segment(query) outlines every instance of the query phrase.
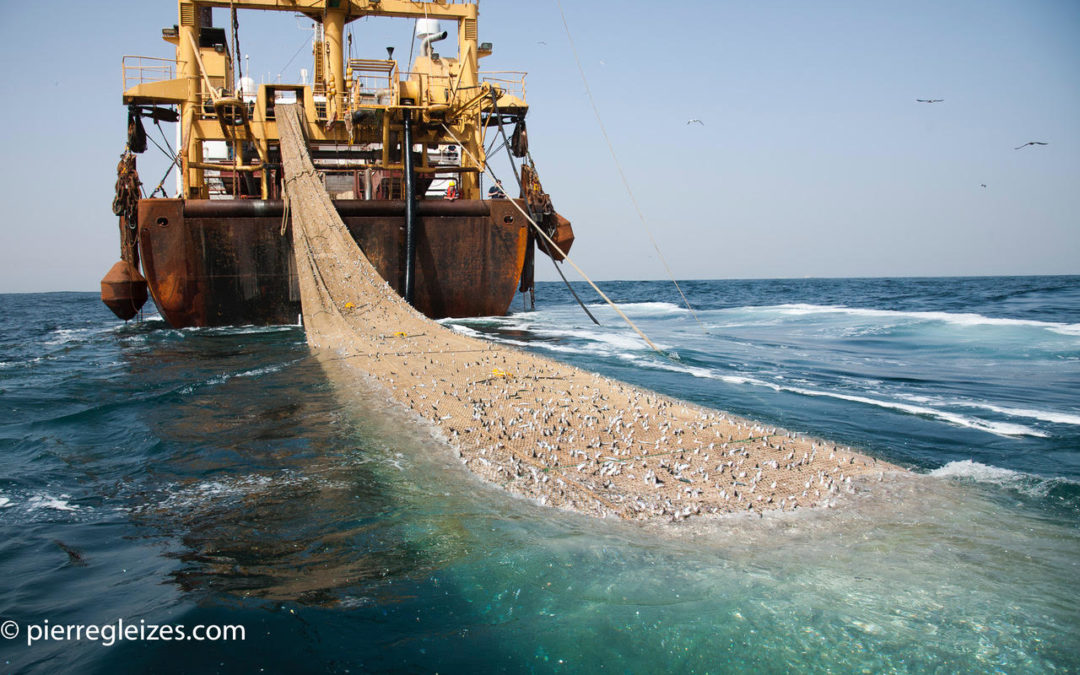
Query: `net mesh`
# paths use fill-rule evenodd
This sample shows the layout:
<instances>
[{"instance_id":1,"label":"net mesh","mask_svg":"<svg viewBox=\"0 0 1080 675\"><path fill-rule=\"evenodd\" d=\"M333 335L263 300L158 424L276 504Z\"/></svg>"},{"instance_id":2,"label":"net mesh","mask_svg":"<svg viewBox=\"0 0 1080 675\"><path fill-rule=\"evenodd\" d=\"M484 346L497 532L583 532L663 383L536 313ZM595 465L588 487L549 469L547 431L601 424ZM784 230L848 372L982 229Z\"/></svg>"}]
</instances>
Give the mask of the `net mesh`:
<instances>
[{"instance_id":1,"label":"net mesh","mask_svg":"<svg viewBox=\"0 0 1080 675\"><path fill-rule=\"evenodd\" d=\"M698 407L503 345L476 339L444 327L413 309L382 279L352 238L325 191L308 154L303 132L302 111L296 106L279 104L276 108L292 237L307 340L317 353L347 362L372 378L393 398L435 426L471 470L498 485L546 504L604 516L677 519L692 515L830 505L870 477L878 478L897 468L844 448Z\"/></svg>"}]
</instances>

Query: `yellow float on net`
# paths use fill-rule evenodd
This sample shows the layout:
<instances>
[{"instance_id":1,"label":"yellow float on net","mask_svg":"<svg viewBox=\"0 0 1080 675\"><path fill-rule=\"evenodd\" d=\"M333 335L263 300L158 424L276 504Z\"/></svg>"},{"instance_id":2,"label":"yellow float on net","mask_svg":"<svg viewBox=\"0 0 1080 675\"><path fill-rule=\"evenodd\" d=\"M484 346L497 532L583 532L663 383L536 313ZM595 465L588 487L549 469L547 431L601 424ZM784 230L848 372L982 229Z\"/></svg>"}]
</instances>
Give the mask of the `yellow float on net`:
<instances>
[{"instance_id":1,"label":"yellow float on net","mask_svg":"<svg viewBox=\"0 0 1080 675\"><path fill-rule=\"evenodd\" d=\"M407 337L407 333L404 331L398 331L394 333L395 338L396 337Z\"/></svg>"}]
</instances>

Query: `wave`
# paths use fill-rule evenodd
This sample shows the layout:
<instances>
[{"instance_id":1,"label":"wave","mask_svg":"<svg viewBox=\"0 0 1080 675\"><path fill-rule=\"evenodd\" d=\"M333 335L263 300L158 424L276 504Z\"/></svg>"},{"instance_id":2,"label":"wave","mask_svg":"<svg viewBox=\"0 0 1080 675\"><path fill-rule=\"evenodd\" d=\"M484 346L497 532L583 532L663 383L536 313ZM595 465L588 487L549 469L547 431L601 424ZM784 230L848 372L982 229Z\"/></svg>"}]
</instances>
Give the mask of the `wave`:
<instances>
[{"instance_id":1,"label":"wave","mask_svg":"<svg viewBox=\"0 0 1080 675\"><path fill-rule=\"evenodd\" d=\"M503 344L569 354L610 356L627 360L635 359L637 353L650 351L646 344L638 337L628 332L621 332L568 328L562 329L547 325L538 325L534 323L503 321L499 329L525 331L535 339L523 340L508 336L500 331L496 333L481 331L467 325L460 319L444 320L444 325L464 335ZM664 344L655 343L663 349L669 349Z\"/></svg>"},{"instance_id":2,"label":"wave","mask_svg":"<svg viewBox=\"0 0 1080 675\"><path fill-rule=\"evenodd\" d=\"M712 369L678 364L673 362L638 359L642 364L665 370L689 374L695 377L712 379L735 385L745 385L765 387L777 392L786 392L807 396L831 398L904 412L909 414L937 419L954 425L978 430L1005 437L1029 436L1034 437L1048 437L1047 433L1024 425L1002 422L989 421L923 405L917 405L839 392L834 392L782 384L747 376L720 373Z\"/></svg>"},{"instance_id":3,"label":"wave","mask_svg":"<svg viewBox=\"0 0 1080 675\"><path fill-rule=\"evenodd\" d=\"M988 421L926 406L920 406L862 396L834 392L816 391L799 388L788 388L792 392L810 396L823 396L895 410L915 415L930 417L958 426L980 430L999 436L1008 437L1030 436L1044 438L1050 436L1046 433L1020 424Z\"/></svg>"},{"instance_id":4,"label":"wave","mask_svg":"<svg viewBox=\"0 0 1080 675\"><path fill-rule=\"evenodd\" d=\"M1060 424L1080 424L1080 416L1064 412L1015 408L979 402L945 400L902 393L882 395L848 391L823 389L808 383L786 381L778 374L767 377L729 373L711 368L655 357L638 338L627 331L553 325L556 317L534 313L517 317L504 317L496 323L493 332L478 330L457 322L447 324L460 332L505 344L566 354L597 355L628 361L646 368L688 374L694 377L712 379L736 386L761 387L803 396L830 398L938 420L954 426L972 429L1007 438L1026 437L1047 438L1049 434L1035 427L1013 421L989 420L973 414L955 411L957 407L981 409L1008 417ZM827 305L787 304L767 307L747 307L712 312L759 310L803 314L836 312L851 315L945 321L967 325L989 324L1059 327L1070 325L1008 319L994 319L973 314L952 314L944 312L900 312L888 310L861 309ZM671 303L649 302L624 305L651 311L673 314L687 311ZM526 332L529 338L506 334L506 330Z\"/></svg>"},{"instance_id":5,"label":"wave","mask_svg":"<svg viewBox=\"0 0 1080 675\"><path fill-rule=\"evenodd\" d=\"M122 326L123 332L119 333L125 342L139 344L164 340L180 340L221 337L259 336L264 335L272 336L281 333L297 332L299 326L291 324L287 325L280 324L261 326L251 325L235 326L171 328L162 320L145 320L132 327Z\"/></svg>"},{"instance_id":6,"label":"wave","mask_svg":"<svg viewBox=\"0 0 1080 675\"><path fill-rule=\"evenodd\" d=\"M974 429L1000 436L1013 438L1024 436L1046 438L1049 434L1031 427L1013 423L989 421L927 406L920 406L862 396L836 392L818 391L796 387L784 388L791 392L808 396L821 396L895 410L918 416L934 418L957 426Z\"/></svg>"},{"instance_id":7,"label":"wave","mask_svg":"<svg viewBox=\"0 0 1080 675\"><path fill-rule=\"evenodd\" d=\"M964 400L949 400L939 397L902 393L896 393L897 397L916 403L941 405L988 410L1006 416L1032 419L1056 424L1075 425L1080 425L1080 415L1065 412L1008 407L989 403Z\"/></svg>"},{"instance_id":8,"label":"wave","mask_svg":"<svg viewBox=\"0 0 1080 675\"><path fill-rule=\"evenodd\" d=\"M1080 487L1080 482L1061 477L1046 477L992 466L971 460L952 461L927 474L939 478L988 484L1016 490L1030 496L1045 497L1062 488L1068 491L1074 491Z\"/></svg>"},{"instance_id":9,"label":"wave","mask_svg":"<svg viewBox=\"0 0 1080 675\"><path fill-rule=\"evenodd\" d=\"M164 488L163 493L157 498L131 508L133 513L160 512L173 512L195 510L199 508L228 505L253 494L283 487L289 481L275 480L268 476L255 474L246 476L216 480L207 480L185 485L173 484Z\"/></svg>"},{"instance_id":10,"label":"wave","mask_svg":"<svg viewBox=\"0 0 1080 675\"><path fill-rule=\"evenodd\" d=\"M1080 337L1080 323L1070 323L986 316L979 313L935 311L909 311L798 303L786 303L775 305L749 305L726 308L698 310L698 315L709 319L712 328L736 328L759 325L769 317L774 322L789 317L824 315L842 315L857 318L883 320L890 322L936 322L962 327L988 326L1010 328L1032 328L1072 337ZM670 302L633 302L618 305L629 315L639 318L662 318L690 314L686 308ZM856 335L867 334L873 335L885 330L884 325L849 329ZM526 327L554 318L544 315L552 310L542 310L528 315L535 318ZM596 313L602 313L609 307L601 302L587 305ZM743 320L747 314L754 316L749 320ZM513 320L516 315L501 318ZM558 307L564 312L568 307Z\"/></svg>"},{"instance_id":11,"label":"wave","mask_svg":"<svg viewBox=\"0 0 1080 675\"><path fill-rule=\"evenodd\" d=\"M1043 329L1070 336L1080 336L1080 324L1073 324L1023 319L989 317L975 313L956 313L937 311L905 311L848 307L840 305L821 305L794 303L760 307L747 307L742 309L776 310L788 315L799 316L815 314L841 314L862 317L898 319L913 319L921 321L933 321L968 327L982 325L1012 327L1030 327Z\"/></svg>"},{"instance_id":12,"label":"wave","mask_svg":"<svg viewBox=\"0 0 1080 675\"><path fill-rule=\"evenodd\" d=\"M673 303L658 301L617 303L620 309L629 314L640 317L651 316L666 316L689 313L688 309ZM588 305L591 310L601 310L609 309L609 306L605 303L597 303Z\"/></svg>"},{"instance_id":13,"label":"wave","mask_svg":"<svg viewBox=\"0 0 1080 675\"><path fill-rule=\"evenodd\" d=\"M295 331L299 326L296 324L276 324L261 326L252 325L234 326L208 327L191 327L180 329L180 332L188 334L217 335L223 335L227 336L238 335L248 335L269 334Z\"/></svg>"},{"instance_id":14,"label":"wave","mask_svg":"<svg viewBox=\"0 0 1080 675\"><path fill-rule=\"evenodd\" d=\"M677 373L683 373L696 377L716 380L737 386L763 387L776 392L784 392L808 396L818 396L899 411L912 415L940 420L957 426L1011 438L1019 436L1050 437L1048 433L1016 423L993 421L962 415L938 408L883 400L867 396L793 386L747 376L718 373L711 368L681 365L669 362L659 362L639 359L640 363ZM1030 417L1046 421L1068 423L1072 416L1061 416L1032 409ZM980 406L997 411L1002 411L996 406Z\"/></svg>"},{"instance_id":15,"label":"wave","mask_svg":"<svg viewBox=\"0 0 1080 675\"><path fill-rule=\"evenodd\" d=\"M34 358L24 359L16 361L4 361L0 362L0 370L27 366L47 360L53 357L36 357Z\"/></svg>"},{"instance_id":16,"label":"wave","mask_svg":"<svg viewBox=\"0 0 1080 675\"><path fill-rule=\"evenodd\" d=\"M1019 424L989 421L927 406L914 405L857 395L808 389L797 387L780 387L780 389L801 395L827 397L894 410L918 416L934 418L957 426L974 429L1004 437L1018 437L1025 436L1045 438L1048 434L1039 430Z\"/></svg>"},{"instance_id":17,"label":"wave","mask_svg":"<svg viewBox=\"0 0 1080 675\"><path fill-rule=\"evenodd\" d=\"M232 374L224 374L224 379L251 377L258 377L263 375L277 373L282 371L286 368L297 363L303 359L296 359L289 362L257 368Z\"/></svg>"},{"instance_id":18,"label":"wave","mask_svg":"<svg viewBox=\"0 0 1080 675\"><path fill-rule=\"evenodd\" d=\"M448 327L457 332L478 339L525 348L542 348L549 351L573 354L587 354L588 350L581 348L558 343L539 341L529 341L510 338L497 333L489 333L477 330L468 326L457 323L446 323Z\"/></svg>"},{"instance_id":19,"label":"wave","mask_svg":"<svg viewBox=\"0 0 1080 675\"><path fill-rule=\"evenodd\" d=\"M185 395L192 393L198 389L205 387L220 385L234 378L256 378L266 375L280 372L293 365L303 360L303 357L286 362L234 373L222 373L199 383L195 383L184 386L178 392Z\"/></svg>"},{"instance_id":20,"label":"wave","mask_svg":"<svg viewBox=\"0 0 1080 675\"><path fill-rule=\"evenodd\" d=\"M0 496L0 518L5 519L12 518L21 523L46 522L54 522L58 519L66 521L78 521L94 517L95 509L89 506L77 504L70 494L40 491L24 492L17 490L9 496Z\"/></svg>"},{"instance_id":21,"label":"wave","mask_svg":"<svg viewBox=\"0 0 1080 675\"><path fill-rule=\"evenodd\" d=\"M983 403L959 402L954 405L984 409L1008 416L1029 418L1056 424L1080 425L1080 415L1050 411L1014 408Z\"/></svg>"},{"instance_id":22,"label":"wave","mask_svg":"<svg viewBox=\"0 0 1080 675\"><path fill-rule=\"evenodd\" d=\"M91 327L89 328L57 328L52 330L48 333L49 339L44 340L41 344L45 346L52 346L69 345L84 342L90 337L110 333L113 329L110 327Z\"/></svg>"},{"instance_id":23,"label":"wave","mask_svg":"<svg viewBox=\"0 0 1080 675\"><path fill-rule=\"evenodd\" d=\"M31 497L27 503L29 510L49 509L59 511L75 511L79 509L78 505L72 505L66 500L70 499L70 495L64 494L55 497L47 494L41 494Z\"/></svg>"},{"instance_id":24,"label":"wave","mask_svg":"<svg viewBox=\"0 0 1080 675\"><path fill-rule=\"evenodd\" d=\"M618 356L629 355L635 352L648 350L648 346L636 335L626 331L614 332L610 330L600 330L567 328L563 329L547 326L536 326L530 331L539 337L561 339L565 338L582 341L583 352L606 352ZM662 348L666 348L659 343L655 343Z\"/></svg>"},{"instance_id":25,"label":"wave","mask_svg":"<svg viewBox=\"0 0 1080 675\"><path fill-rule=\"evenodd\" d=\"M138 514L154 512L173 513L226 508L245 503L247 499L260 495L276 495L288 490L319 489L348 489L348 484L314 476L306 475L290 470L283 470L274 475L254 474L209 479L187 484L172 483L163 487L159 496L131 508L132 512Z\"/></svg>"}]
</instances>

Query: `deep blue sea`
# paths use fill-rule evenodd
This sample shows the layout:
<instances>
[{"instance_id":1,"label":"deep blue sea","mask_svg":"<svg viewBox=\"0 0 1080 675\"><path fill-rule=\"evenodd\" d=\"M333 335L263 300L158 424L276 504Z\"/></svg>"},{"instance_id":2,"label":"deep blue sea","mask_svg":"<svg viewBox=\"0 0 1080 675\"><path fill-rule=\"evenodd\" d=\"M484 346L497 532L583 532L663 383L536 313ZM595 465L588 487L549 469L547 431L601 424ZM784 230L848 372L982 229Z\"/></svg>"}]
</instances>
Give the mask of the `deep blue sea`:
<instances>
[{"instance_id":1,"label":"deep blue sea","mask_svg":"<svg viewBox=\"0 0 1080 675\"><path fill-rule=\"evenodd\" d=\"M588 518L540 506L479 482L420 424L359 383L346 387L311 356L299 326L172 330L153 314L123 325L90 292L0 296L0 673L519 672L715 673L736 672L1078 672L1080 664L1080 277L686 281L690 312L669 282L604 282L601 286L666 354L654 354L584 285L575 286L603 325L594 327L561 284L538 284L537 310L505 316L443 323L662 392L799 432L838 441L915 471L912 478L882 481L838 509L660 527ZM198 627L243 627L243 640L165 640L163 634ZM157 639L106 639L120 623L158 631ZM49 630L98 626L97 637L67 640Z\"/></svg>"}]
</instances>

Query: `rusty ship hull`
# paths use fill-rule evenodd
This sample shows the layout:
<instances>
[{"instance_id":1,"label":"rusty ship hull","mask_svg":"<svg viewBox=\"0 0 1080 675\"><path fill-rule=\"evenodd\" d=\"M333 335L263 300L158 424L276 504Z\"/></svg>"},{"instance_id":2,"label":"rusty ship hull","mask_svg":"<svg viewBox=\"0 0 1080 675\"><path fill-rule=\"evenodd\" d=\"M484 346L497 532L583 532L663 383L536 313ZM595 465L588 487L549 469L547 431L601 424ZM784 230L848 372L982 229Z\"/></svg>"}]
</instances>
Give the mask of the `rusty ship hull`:
<instances>
[{"instance_id":1,"label":"rusty ship hull","mask_svg":"<svg viewBox=\"0 0 1080 675\"><path fill-rule=\"evenodd\" d=\"M112 209L120 229L120 258L101 281L101 299L122 321L135 318L149 295L171 327L295 324L301 310L287 204L291 189L283 175L277 106L297 105L303 142L323 186L361 250L384 280L417 310L433 318L505 315L519 290L532 296L535 251L562 261L574 238L569 221L557 213L541 184L528 144L524 72L480 69L480 60L492 55L492 43L478 40L478 0L443 2L403 0L313 0L302 7L271 0L178 0L177 22L160 30L162 39L174 48L173 57L124 56L122 101L127 107L127 140L119 163ZM255 83L239 50L240 11L279 12L311 24L313 69L300 71L300 82ZM384 58L353 57L345 27L371 17L411 20L410 63L398 63L390 46ZM150 141L167 157L168 169L152 191L140 178L135 157L148 150ZM491 172L488 153L504 150L520 192L513 200ZM457 38L451 41L439 21L453 22ZM175 148L162 124L174 124ZM214 25L214 12L227 21L227 28ZM171 173L176 185L171 197L166 184Z\"/></svg>"},{"instance_id":2,"label":"rusty ship hull","mask_svg":"<svg viewBox=\"0 0 1080 675\"><path fill-rule=\"evenodd\" d=\"M138 238L144 275L151 295L162 317L173 327L286 324L296 322L301 310L291 239L283 225L284 203L280 200L211 200L147 199L139 201ZM532 284L533 246L527 224L508 199L417 202L415 308L432 318L505 315L518 289ZM334 205L365 255L393 289L402 294L405 270L404 200L337 200Z\"/></svg>"}]
</instances>

